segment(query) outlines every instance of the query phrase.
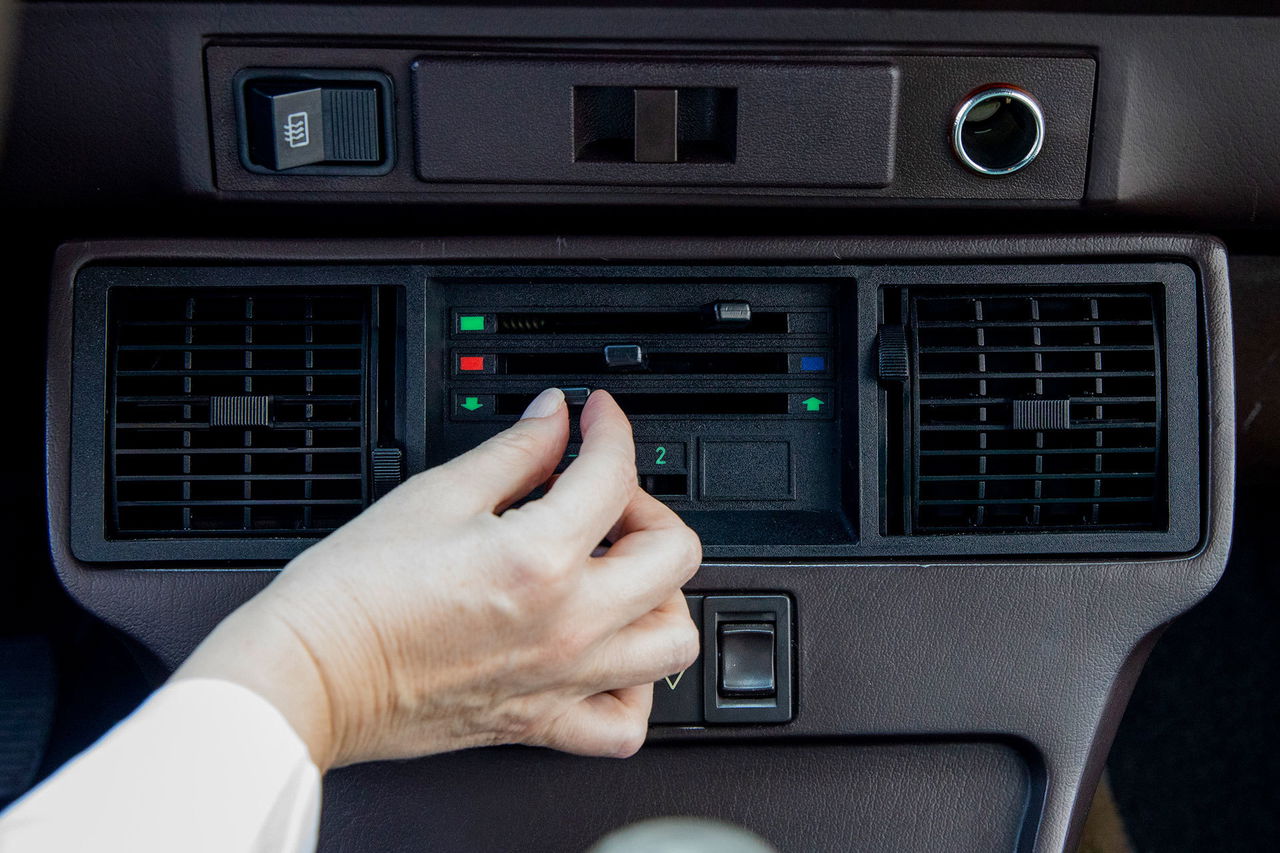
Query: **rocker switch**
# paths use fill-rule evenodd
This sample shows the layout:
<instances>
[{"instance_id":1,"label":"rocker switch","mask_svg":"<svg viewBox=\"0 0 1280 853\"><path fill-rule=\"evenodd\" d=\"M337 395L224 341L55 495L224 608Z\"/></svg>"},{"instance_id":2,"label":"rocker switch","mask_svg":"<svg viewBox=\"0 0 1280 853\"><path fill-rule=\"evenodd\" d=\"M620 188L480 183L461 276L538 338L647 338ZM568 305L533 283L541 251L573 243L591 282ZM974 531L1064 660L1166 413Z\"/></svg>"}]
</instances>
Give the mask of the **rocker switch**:
<instances>
[{"instance_id":1,"label":"rocker switch","mask_svg":"<svg viewBox=\"0 0 1280 853\"><path fill-rule=\"evenodd\" d=\"M776 640L774 625L767 623L743 623L732 622L719 625L719 693L724 696L773 696L776 692L775 656Z\"/></svg>"},{"instance_id":2,"label":"rocker switch","mask_svg":"<svg viewBox=\"0 0 1280 853\"><path fill-rule=\"evenodd\" d=\"M706 722L716 724L784 723L792 719L794 711L795 672L792 659L793 642L792 602L789 596L775 594L747 595L707 595L702 600L702 621L704 693L704 713Z\"/></svg>"}]
</instances>

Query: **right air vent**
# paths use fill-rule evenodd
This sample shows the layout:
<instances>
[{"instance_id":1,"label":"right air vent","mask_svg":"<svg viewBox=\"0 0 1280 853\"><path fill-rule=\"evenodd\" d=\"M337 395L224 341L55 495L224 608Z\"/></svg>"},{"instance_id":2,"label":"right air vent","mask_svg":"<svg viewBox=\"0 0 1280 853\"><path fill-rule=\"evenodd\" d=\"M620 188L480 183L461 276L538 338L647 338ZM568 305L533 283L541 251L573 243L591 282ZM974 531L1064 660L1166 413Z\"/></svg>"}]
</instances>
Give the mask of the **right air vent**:
<instances>
[{"instance_id":1,"label":"right air vent","mask_svg":"<svg viewBox=\"0 0 1280 853\"><path fill-rule=\"evenodd\" d=\"M1133 530L1160 529L1167 523L1164 478L1164 417L1158 294L1137 289L1040 289L1020 288L931 288L910 293L905 337L911 356L909 422L905 426L909 449L911 524L915 532L971 532Z\"/></svg>"}]
</instances>

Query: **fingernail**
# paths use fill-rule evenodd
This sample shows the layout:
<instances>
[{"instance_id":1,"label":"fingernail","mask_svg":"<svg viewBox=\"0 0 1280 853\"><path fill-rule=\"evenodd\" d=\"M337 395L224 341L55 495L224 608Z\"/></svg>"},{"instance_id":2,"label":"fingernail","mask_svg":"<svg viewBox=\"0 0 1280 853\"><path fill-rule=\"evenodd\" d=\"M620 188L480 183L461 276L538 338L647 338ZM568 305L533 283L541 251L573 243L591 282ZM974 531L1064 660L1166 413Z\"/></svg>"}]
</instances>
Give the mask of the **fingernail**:
<instances>
[{"instance_id":1,"label":"fingernail","mask_svg":"<svg viewBox=\"0 0 1280 853\"><path fill-rule=\"evenodd\" d=\"M552 387L542 391L528 406L519 419L537 418L546 417L556 413L564 402L564 394L560 389Z\"/></svg>"}]
</instances>

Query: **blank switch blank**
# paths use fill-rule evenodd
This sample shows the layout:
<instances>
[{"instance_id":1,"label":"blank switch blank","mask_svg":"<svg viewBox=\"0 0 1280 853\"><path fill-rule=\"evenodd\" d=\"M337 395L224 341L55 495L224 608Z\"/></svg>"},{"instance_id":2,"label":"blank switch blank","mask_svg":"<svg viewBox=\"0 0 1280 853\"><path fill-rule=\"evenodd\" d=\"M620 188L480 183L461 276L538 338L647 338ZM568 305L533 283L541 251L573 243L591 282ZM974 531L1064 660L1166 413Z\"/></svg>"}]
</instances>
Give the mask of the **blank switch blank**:
<instances>
[{"instance_id":1,"label":"blank switch blank","mask_svg":"<svg viewBox=\"0 0 1280 853\"><path fill-rule=\"evenodd\" d=\"M676 163L678 158L678 89L636 89L634 93L634 160L639 163Z\"/></svg>"},{"instance_id":2,"label":"blank switch blank","mask_svg":"<svg viewBox=\"0 0 1280 853\"><path fill-rule=\"evenodd\" d=\"M789 500L794 498L790 441L704 441L701 445L700 497L704 500L747 500L764 501Z\"/></svg>"}]
</instances>

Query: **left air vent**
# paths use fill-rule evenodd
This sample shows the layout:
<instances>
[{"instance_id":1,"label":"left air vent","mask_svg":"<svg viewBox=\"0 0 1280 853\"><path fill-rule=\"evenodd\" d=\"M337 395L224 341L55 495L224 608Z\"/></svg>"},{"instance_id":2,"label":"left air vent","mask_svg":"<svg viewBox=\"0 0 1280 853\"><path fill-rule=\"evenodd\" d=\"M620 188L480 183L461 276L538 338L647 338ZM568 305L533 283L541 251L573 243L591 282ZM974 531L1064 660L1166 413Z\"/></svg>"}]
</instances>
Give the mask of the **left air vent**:
<instances>
[{"instance_id":1,"label":"left air vent","mask_svg":"<svg viewBox=\"0 0 1280 853\"><path fill-rule=\"evenodd\" d=\"M371 290L292 290L118 288L111 293L110 310L106 508L109 537L120 539L187 537L307 537L331 531L358 513L369 500L366 469L371 451L369 401L372 382Z\"/></svg>"}]
</instances>

